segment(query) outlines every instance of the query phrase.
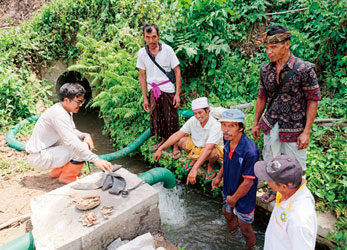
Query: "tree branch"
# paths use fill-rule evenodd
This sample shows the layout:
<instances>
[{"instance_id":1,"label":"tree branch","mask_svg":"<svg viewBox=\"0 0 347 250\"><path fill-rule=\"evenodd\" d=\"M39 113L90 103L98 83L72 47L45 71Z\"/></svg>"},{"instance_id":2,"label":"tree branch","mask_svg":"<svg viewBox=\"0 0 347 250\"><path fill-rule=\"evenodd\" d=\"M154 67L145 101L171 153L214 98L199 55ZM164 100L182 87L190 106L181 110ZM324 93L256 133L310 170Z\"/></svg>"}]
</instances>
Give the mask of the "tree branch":
<instances>
[{"instance_id":1,"label":"tree branch","mask_svg":"<svg viewBox=\"0 0 347 250\"><path fill-rule=\"evenodd\" d=\"M282 12L267 13L264 15L268 16L275 15L279 15L289 13L301 11L307 10L309 8L300 8L302 9L298 9L290 10Z\"/></svg>"}]
</instances>

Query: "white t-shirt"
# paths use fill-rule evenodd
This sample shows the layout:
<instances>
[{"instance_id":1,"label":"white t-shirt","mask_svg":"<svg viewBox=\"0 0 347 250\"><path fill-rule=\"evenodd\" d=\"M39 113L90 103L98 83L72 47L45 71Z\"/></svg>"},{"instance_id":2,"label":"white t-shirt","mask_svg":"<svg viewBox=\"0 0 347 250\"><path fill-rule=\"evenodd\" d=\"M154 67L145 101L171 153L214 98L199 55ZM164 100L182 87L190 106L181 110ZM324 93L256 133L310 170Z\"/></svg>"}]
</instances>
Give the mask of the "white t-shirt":
<instances>
[{"instance_id":1,"label":"white t-shirt","mask_svg":"<svg viewBox=\"0 0 347 250\"><path fill-rule=\"evenodd\" d=\"M137 63L136 67L139 69L142 69L146 71L147 88L149 92L152 88L148 83L154 83L158 84L169 80L167 76L158 68L150 58L145 49L146 48L141 48L138 53L137 59ZM161 44L161 48L155 58L156 62L167 72L169 72L179 64L178 58L177 57L173 50L170 46L165 44ZM170 82L159 86L160 90L167 93L175 93L175 85Z\"/></svg>"},{"instance_id":2,"label":"white t-shirt","mask_svg":"<svg viewBox=\"0 0 347 250\"><path fill-rule=\"evenodd\" d=\"M215 144L220 146L223 147L223 135L221 129L221 124L214 118L210 115L209 114L209 119L203 128L200 123L194 116L189 119L183 126L180 130L181 131L187 134L190 134L193 142L197 147L205 147L206 144Z\"/></svg>"},{"instance_id":3,"label":"white t-shirt","mask_svg":"<svg viewBox=\"0 0 347 250\"><path fill-rule=\"evenodd\" d=\"M82 141L87 134L88 133L83 133L76 129L75 125L73 120L72 113L68 113L64 108L61 103L56 103L51 107L44 112L38 120L35 126L32 134L26 146L26 151L30 154L36 154L48 148L59 145L65 145L77 156L81 159L87 161L94 162L98 160L98 156L87 149Z\"/></svg>"},{"instance_id":4,"label":"white t-shirt","mask_svg":"<svg viewBox=\"0 0 347 250\"><path fill-rule=\"evenodd\" d=\"M291 196L288 200L281 202L281 204L276 204L272 212L270 220L265 233L265 239L264 250L314 250L315 246L317 231L317 223L314 198L306 186L306 182L305 179L302 185L295 194Z\"/></svg>"}]
</instances>

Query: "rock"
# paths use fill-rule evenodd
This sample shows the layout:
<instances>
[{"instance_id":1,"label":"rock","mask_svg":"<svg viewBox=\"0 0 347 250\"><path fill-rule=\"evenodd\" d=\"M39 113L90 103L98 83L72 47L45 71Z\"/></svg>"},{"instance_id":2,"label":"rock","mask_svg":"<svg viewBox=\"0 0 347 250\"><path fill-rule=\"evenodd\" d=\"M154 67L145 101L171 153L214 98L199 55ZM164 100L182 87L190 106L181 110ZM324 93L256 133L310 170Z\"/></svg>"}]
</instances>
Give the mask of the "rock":
<instances>
[{"instance_id":1,"label":"rock","mask_svg":"<svg viewBox=\"0 0 347 250\"><path fill-rule=\"evenodd\" d=\"M109 246L107 246L106 250L115 250L121 246L123 245L123 243L121 239L122 238L117 238L116 240L112 242Z\"/></svg>"},{"instance_id":2,"label":"rock","mask_svg":"<svg viewBox=\"0 0 347 250\"><path fill-rule=\"evenodd\" d=\"M149 232L138 237L126 244L116 249L119 250L155 250L154 245L154 240L151 234Z\"/></svg>"}]
</instances>

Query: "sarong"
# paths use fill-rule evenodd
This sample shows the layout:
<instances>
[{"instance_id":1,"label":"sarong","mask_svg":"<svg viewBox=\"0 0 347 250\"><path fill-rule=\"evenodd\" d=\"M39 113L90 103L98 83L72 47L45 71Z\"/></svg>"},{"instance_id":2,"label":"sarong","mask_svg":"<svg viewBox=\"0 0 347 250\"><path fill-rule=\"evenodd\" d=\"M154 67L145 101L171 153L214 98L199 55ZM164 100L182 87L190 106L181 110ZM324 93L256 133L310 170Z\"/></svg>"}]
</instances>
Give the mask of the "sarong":
<instances>
[{"instance_id":1,"label":"sarong","mask_svg":"<svg viewBox=\"0 0 347 250\"><path fill-rule=\"evenodd\" d=\"M192 140L191 135L189 135L187 141L186 145L186 149L190 151L188 155L188 158L196 160L199 158L202 153L202 152L204 149L204 147L197 147ZM218 160L216 161L222 162L223 160L223 149L221 146L217 145L215 147L217 151L218 155Z\"/></svg>"},{"instance_id":2,"label":"sarong","mask_svg":"<svg viewBox=\"0 0 347 250\"><path fill-rule=\"evenodd\" d=\"M159 136L167 140L171 135L179 130L178 115L178 109L174 107L173 102L175 93L168 93L162 92L159 98L156 101L153 91L150 91L150 122L151 136Z\"/></svg>"}]
</instances>

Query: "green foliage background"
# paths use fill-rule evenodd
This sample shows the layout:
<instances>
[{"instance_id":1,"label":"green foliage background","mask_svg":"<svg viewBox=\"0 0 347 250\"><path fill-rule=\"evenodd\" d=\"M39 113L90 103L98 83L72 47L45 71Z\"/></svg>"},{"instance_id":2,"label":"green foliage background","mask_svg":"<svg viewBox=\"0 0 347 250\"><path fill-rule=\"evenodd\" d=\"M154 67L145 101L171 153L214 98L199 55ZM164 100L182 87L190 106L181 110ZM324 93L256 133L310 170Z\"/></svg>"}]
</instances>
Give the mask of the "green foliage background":
<instances>
[{"instance_id":1,"label":"green foliage background","mask_svg":"<svg viewBox=\"0 0 347 250\"><path fill-rule=\"evenodd\" d=\"M293 33L291 49L295 55L316 64L319 81L323 94L318 113L318 118L342 118L346 121L347 75L347 40L347 2L335 0L257 0L247 1L225 0L142 0L137 1L123 0L52 0L39 14L19 26L0 30L0 126L2 130L35 113L35 103L40 99L46 100L50 83L41 82L39 78L41 72L49 62L59 59L76 63L69 70L79 71L89 79L94 96L91 105L100 108L100 116L106 120L105 130L116 145L121 148L132 141L149 127L149 115L141 109L142 97L138 82L138 73L136 69L136 53L144 43L141 37L141 25L146 22L155 22L160 28L161 40L174 48L180 60L183 80L182 91L182 109L189 109L190 100L199 96L208 96L211 103L217 106L227 107L231 105L255 101L257 95L259 72L259 67L268 60L262 47L258 48L253 45L254 39L260 35L269 24L281 24L287 26ZM317 199L318 209L333 211L340 220L337 224L338 232L332 236L341 248L346 243L347 235L345 220L347 212L347 163L346 128L329 127L325 128L313 126L307 162L308 166L307 177L309 187ZM297 9L306 8L307 10L277 15L266 15L271 13ZM167 164L178 176L182 176L182 169L174 164ZM152 158L148 148L149 142L140 150L147 159ZM251 127L253 116L253 111L248 111L247 116ZM263 142L259 140L257 144L261 148Z\"/></svg>"}]
</instances>

